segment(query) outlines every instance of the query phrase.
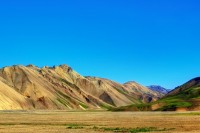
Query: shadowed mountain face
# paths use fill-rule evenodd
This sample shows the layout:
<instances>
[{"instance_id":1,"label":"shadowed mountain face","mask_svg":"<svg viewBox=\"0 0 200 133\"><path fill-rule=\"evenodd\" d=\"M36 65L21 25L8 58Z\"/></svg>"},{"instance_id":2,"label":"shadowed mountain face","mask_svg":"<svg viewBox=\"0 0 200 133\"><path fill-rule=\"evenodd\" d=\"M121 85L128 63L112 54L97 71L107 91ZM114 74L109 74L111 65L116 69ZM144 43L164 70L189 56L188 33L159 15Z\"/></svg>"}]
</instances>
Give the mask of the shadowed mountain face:
<instances>
[{"instance_id":1,"label":"shadowed mountain face","mask_svg":"<svg viewBox=\"0 0 200 133\"><path fill-rule=\"evenodd\" d=\"M77 73L70 67L66 65L62 65L54 67L47 67L39 68L30 64L29 66L17 66L7 67L0 69L0 109L3 110L18 109L18 110L22 109L26 110L33 109L61 109L59 110L68 109L107 109L111 107L116 107L139 103L145 103L157 100L161 95L153 91L134 82L130 82L123 85L106 79L91 77L84 77Z\"/></svg>"},{"instance_id":2,"label":"shadowed mountain face","mask_svg":"<svg viewBox=\"0 0 200 133\"><path fill-rule=\"evenodd\" d=\"M169 91L170 90L166 89L163 87L156 85L150 85L152 86L148 86L146 87L154 91L155 91L164 95L168 93Z\"/></svg>"}]
</instances>

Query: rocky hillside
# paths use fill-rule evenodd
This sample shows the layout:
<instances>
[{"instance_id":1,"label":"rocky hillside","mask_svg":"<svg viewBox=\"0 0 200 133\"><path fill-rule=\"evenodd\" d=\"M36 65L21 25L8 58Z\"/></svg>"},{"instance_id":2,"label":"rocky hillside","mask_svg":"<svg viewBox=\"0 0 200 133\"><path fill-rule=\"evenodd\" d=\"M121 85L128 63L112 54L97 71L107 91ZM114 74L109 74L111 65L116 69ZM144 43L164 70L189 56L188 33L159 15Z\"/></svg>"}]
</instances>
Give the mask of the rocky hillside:
<instances>
[{"instance_id":1,"label":"rocky hillside","mask_svg":"<svg viewBox=\"0 0 200 133\"><path fill-rule=\"evenodd\" d=\"M26 66L22 66L17 66L5 67L0 70L0 110L28 110L37 109L62 110L79 109L83 110L90 109L108 109L114 107L124 106L132 104L145 103L157 100L160 96L159 94L153 91L134 82L130 82L123 85L110 80L106 79L91 77L84 77L77 73L70 67L66 65L62 65L53 67L46 67L40 68L32 65Z\"/></svg>"}]
</instances>

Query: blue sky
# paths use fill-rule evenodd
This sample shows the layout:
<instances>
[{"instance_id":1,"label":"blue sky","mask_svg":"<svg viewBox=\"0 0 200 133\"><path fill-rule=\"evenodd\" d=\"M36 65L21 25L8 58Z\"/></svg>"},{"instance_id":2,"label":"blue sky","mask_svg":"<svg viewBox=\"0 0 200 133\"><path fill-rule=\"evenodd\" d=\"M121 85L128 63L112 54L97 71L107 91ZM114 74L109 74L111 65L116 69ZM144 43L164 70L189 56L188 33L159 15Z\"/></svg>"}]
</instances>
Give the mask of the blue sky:
<instances>
[{"instance_id":1,"label":"blue sky","mask_svg":"<svg viewBox=\"0 0 200 133\"><path fill-rule=\"evenodd\" d=\"M112 0L75 0L71 1L61 0L5 0L7 1L0 0L0 67L18 64L34 64L38 66L50 66L62 64L67 64L83 75L88 75L108 78L121 83L132 80L136 81L144 85L158 84L171 89L183 83L192 78L200 75L200 57L199 53L200 47L200 2L197 0Z\"/></svg>"}]
</instances>

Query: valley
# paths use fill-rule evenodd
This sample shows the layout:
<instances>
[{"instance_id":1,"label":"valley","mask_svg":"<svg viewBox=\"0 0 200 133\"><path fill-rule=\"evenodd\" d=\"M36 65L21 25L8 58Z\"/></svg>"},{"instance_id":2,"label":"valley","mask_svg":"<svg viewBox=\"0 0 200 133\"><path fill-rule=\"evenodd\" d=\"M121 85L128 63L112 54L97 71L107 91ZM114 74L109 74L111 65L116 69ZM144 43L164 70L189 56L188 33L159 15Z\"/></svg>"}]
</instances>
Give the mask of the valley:
<instances>
[{"instance_id":1,"label":"valley","mask_svg":"<svg viewBox=\"0 0 200 133\"><path fill-rule=\"evenodd\" d=\"M200 78L195 78L181 85L170 91L159 86L150 86L150 88L144 86L134 81L129 81L123 84L121 84L111 80L103 78L88 76L82 76L67 65L63 65L50 67L46 66L41 68L32 65L25 66L17 65L14 66L6 67L0 69L0 132L3 133L9 132L16 133L22 133L33 132L42 133L47 132L52 133L56 132L63 133L99 133L103 132L108 133L118 132L125 133L153 132L174 133L186 133L188 132L193 133L200 132L199 126L200 120L200 97Z\"/></svg>"}]
</instances>

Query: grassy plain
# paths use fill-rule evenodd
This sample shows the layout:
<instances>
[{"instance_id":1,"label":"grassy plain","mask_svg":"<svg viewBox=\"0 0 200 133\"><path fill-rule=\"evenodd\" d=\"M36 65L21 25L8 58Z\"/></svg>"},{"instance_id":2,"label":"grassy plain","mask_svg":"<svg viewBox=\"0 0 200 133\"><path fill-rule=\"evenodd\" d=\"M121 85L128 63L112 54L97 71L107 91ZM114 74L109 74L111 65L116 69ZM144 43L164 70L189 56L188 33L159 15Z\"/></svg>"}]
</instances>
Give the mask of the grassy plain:
<instances>
[{"instance_id":1,"label":"grassy plain","mask_svg":"<svg viewBox=\"0 0 200 133\"><path fill-rule=\"evenodd\" d=\"M178 112L113 112L95 111L79 112L51 111L0 111L0 133L6 133L10 132L15 133L56 133L101 133L103 132L108 133L119 132L123 133L127 132L134 133L141 132L164 133L200 133L200 112L186 112L182 113Z\"/></svg>"}]
</instances>

